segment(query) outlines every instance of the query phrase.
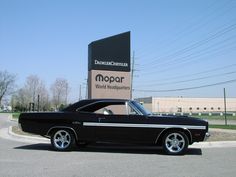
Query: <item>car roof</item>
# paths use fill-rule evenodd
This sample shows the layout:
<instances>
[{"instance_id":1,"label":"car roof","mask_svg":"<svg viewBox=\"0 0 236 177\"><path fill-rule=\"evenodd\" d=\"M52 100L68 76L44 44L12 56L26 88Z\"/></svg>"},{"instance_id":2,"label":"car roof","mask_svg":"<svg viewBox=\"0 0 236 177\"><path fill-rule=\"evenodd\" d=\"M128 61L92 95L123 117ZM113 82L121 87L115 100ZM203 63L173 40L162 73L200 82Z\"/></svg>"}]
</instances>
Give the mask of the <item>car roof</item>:
<instances>
[{"instance_id":1,"label":"car roof","mask_svg":"<svg viewBox=\"0 0 236 177\"><path fill-rule=\"evenodd\" d=\"M88 105L98 102L115 102L113 103L118 102L116 103L121 102L131 101L127 99L113 99L106 98L102 99L89 99L81 100L69 106L62 111L74 111L79 108Z\"/></svg>"}]
</instances>

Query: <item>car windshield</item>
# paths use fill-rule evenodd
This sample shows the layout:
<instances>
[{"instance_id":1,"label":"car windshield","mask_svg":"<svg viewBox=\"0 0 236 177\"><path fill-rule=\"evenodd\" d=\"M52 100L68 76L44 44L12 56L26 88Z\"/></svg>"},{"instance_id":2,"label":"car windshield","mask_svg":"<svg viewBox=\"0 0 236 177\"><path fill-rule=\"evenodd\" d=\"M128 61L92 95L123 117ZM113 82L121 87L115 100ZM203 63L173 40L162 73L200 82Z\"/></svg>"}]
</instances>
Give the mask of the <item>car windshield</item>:
<instances>
[{"instance_id":1,"label":"car windshield","mask_svg":"<svg viewBox=\"0 0 236 177\"><path fill-rule=\"evenodd\" d=\"M140 111L141 111L143 115L152 115L152 113L144 108L143 105L142 105L139 103L135 101L130 102Z\"/></svg>"}]
</instances>

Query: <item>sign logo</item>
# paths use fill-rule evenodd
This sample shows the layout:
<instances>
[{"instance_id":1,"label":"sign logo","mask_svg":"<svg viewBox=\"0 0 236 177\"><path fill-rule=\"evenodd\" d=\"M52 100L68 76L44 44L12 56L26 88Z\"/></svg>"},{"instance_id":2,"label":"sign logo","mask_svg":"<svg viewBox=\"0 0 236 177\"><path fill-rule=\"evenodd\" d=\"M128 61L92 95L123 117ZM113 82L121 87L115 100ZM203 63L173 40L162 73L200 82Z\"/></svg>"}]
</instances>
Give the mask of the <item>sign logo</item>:
<instances>
[{"instance_id":1,"label":"sign logo","mask_svg":"<svg viewBox=\"0 0 236 177\"><path fill-rule=\"evenodd\" d=\"M103 76L102 74L98 74L95 76L95 80L100 82L104 82L113 83L113 82L122 83L124 79L124 77L120 77L108 76Z\"/></svg>"},{"instance_id":2,"label":"sign logo","mask_svg":"<svg viewBox=\"0 0 236 177\"><path fill-rule=\"evenodd\" d=\"M128 67L128 63L117 62L111 61L104 61L94 60L94 64L97 65L113 66L122 67Z\"/></svg>"}]
</instances>

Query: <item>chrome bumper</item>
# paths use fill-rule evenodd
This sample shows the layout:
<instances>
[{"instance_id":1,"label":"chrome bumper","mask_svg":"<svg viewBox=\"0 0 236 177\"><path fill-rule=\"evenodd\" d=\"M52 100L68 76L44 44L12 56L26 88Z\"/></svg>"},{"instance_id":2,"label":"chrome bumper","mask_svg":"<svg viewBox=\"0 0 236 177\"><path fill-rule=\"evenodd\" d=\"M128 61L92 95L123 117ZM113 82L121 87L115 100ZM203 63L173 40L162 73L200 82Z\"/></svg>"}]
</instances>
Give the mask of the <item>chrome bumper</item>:
<instances>
[{"instance_id":1,"label":"chrome bumper","mask_svg":"<svg viewBox=\"0 0 236 177\"><path fill-rule=\"evenodd\" d=\"M206 132L204 140L205 141L210 137L210 133L208 132Z\"/></svg>"}]
</instances>

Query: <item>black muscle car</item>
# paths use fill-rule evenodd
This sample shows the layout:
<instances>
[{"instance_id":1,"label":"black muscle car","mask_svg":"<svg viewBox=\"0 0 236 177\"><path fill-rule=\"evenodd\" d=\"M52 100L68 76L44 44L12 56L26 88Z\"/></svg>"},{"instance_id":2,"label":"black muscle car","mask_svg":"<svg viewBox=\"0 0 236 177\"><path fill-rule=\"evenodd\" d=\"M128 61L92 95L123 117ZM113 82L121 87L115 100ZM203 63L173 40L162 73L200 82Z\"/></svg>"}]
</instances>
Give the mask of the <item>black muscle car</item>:
<instances>
[{"instance_id":1,"label":"black muscle car","mask_svg":"<svg viewBox=\"0 0 236 177\"><path fill-rule=\"evenodd\" d=\"M62 151L70 150L75 144L94 142L106 142L129 143L139 143L162 146L164 150L167 154L183 154L191 143L203 141L208 135L208 122L200 119L184 116L155 116L144 109L142 105L137 102L132 100L114 99L93 99L89 100L82 100L70 106L59 112L35 113L21 113L19 119L19 125L23 131L40 135L50 138L52 146L55 150Z\"/></svg>"}]
</instances>

